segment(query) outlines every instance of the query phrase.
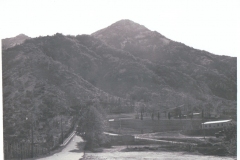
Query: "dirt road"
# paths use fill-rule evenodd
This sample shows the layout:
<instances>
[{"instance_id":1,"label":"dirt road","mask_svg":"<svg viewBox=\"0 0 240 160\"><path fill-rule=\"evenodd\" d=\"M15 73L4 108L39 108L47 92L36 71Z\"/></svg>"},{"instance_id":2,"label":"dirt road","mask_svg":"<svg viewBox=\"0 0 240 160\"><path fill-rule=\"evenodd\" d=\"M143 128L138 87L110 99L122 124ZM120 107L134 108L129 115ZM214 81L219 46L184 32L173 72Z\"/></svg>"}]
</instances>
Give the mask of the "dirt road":
<instances>
[{"instance_id":1,"label":"dirt road","mask_svg":"<svg viewBox=\"0 0 240 160\"><path fill-rule=\"evenodd\" d=\"M40 160L78 160L82 158L84 154L83 147L84 147L84 143L81 137L77 136L74 136L73 138L67 146L60 152L48 157L37 159Z\"/></svg>"}]
</instances>

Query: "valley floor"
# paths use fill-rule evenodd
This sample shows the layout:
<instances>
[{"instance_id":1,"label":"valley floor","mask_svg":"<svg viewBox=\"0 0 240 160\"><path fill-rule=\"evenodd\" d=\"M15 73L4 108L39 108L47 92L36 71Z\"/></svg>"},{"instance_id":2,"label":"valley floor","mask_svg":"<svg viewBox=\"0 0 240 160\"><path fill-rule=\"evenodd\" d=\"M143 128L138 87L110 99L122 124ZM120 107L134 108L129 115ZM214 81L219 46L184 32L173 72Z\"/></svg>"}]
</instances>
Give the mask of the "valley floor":
<instances>
[{"instance_id":1,"label":"valley floor","mask_svg":"<svg viewBox=\"0 0 240 160\"><path fill-rule=\"evenodd\" d=\"M100 160L104 160L108 159L115 160L123 160L127 159L136 160L148 160L146 159L157 160L159 159L164 160L197 160L195 159L202 160L234 160L237 158L226 157L212 156L208 156L197 154L191 154L184 152L178 152L158 151L157 152L151 151L129 152L125 152L121 151L123 150L127 147L125 146L115 146L109 149L104 149L104 151L100 153L94 153L88 152L84 154L84 158L81 160L91 160L95 159Z\"/></svg>"},{"instance_id":2,"label":"valley floor","mask_svg":"<svg viewBox=\"0 0 240 160\"><path fill-rule=\"evenodd\" d=\"M103 152L96 153L90 152L88 152L88 151L84 153L83 146L84 148L85 143L82 138L76 135L64 149L60 152L44 158L40 158L37 160L91 160L95 159L100 160L104 160L108 159L115 160L120 160L130 159L135 160L144 159L158 160L156 159L167 160L192 160L196 159L205 160L234 160L237 158L233 157L228 157L210 156L202 155L196 152L191 153L183 152L173 152L162 149L155 151L147 150L143 150L135 151L136 147L143 148L145 147L152 148L156 147L158 145L141 145L119 146L114 146L110 148L103 149Z\"/></svg>"}]
</instances>

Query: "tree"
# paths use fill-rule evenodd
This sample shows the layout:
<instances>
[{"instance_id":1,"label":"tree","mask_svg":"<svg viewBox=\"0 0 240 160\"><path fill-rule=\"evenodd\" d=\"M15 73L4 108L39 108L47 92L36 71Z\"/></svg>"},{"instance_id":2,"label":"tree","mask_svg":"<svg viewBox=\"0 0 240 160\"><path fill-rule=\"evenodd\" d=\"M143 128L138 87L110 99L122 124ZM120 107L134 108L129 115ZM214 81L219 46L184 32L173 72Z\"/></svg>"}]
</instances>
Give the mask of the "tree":
<instances>
[{"instance_id":1,"label":"tree","mask_svg":"<svg viewBox=\"0 0 240 160\"><path fill-rule=\"evenodd\" d=\"M171 119L171 114L172 113L168 112L168 119Z\"/></svg>"},{"instance_id":2,"label":"tree","mask_svg":"<svg viewBox=\"0 0 240 160\"><path fill-rule=\"evenodd\" d=\"M92 149L98 147L105 142L105 138L103 134L104 129L105 127L103 115L93 106L89 106L91 107L85 107L83 112L81 113L80 117L79 126L77 130L79 132L83 134L83 139L87 141L86 148L88 149Z\"/></svg>"},{"instance_id":3,"label":"tree","mask_svg":"<svg viewBox=\"0 0 240 160\"><path fill-rule=\"evenodd\" d=\"M181 120L182 116L181 109L179 109L179 117Z\"/></svg>"},{"instance_id":4,"label":"tree","mask_svg":"<svg viewBox=\"0 0 240 160\"><path fill-rule=\"evenodd\" d=\"M191 112L190 119L191 117L191 121L193 117L193 112Z\"/></svg>"}]
</instances>

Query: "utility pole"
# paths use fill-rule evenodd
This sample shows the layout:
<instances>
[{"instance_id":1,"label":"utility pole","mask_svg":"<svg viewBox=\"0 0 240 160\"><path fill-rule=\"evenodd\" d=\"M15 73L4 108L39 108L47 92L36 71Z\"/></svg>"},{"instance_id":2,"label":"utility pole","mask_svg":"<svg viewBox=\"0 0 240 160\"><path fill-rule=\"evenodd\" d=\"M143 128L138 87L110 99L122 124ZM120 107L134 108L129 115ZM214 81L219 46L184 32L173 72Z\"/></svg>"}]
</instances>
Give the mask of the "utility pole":
<instances>
[{"instance_id":1,"label":"utility pole","mask_svg":"<svg viewBox=\"0 0 240 160\"><path fill-rule=\"evenodd\" d=\"M61 133L62 143L63 145L63 134L62 121L62 114L61 117Z\"/></svg>"},{"instance_id":2,"label":"utility pole","mask_svg":"<svg viewBox=\"0 0 240 160\"><path fill-rule=\"evenodd\" d=\"M33 128L33 115L31 112L31 158L35 157L34 156L33 150L34 142ZM28 117L26 117L26 120L28 120Z\"/></svg>"},{"instance_id":3,"label":"utility pole","mask_svg":"<svg viewBox=\"0 0 240 160\"><path fill-rule=\"evenodd\" d=\"M202 108L202 126L204 133L204 140L205 138L205 131L204 118L204 110Z\"/></svg>"},{"instance_id":4,"label":"utility pole","mask_svg":"<svg viewBox=\"0 0 240 160\"><path fill-rule=\"evenodd\" d=\"M121 121L121 117L120 119L120 135L121 133L122 126Z\"/></svg>"},{"instance_id":5,"label":"utility pole","mask_svg":"<svg viewBox=\"0 0 240 160\"><path fill-rule=\"evenodd\" d=\"M34 156L33 151L33 147L34 143L33 140L34 142L33 131L33 121L31 124L31 155L32 159Z\"/></svg>"},{"instance_id":6,"label":"utility pole","mask_svg":"<svg viewBox=\"0 0 240 160\"><path fill-rule=\"evenodd\" d=\"M23 158L22 153L22 143L20 143L20 159L22 160L22 156Z\"/></svg>"}]
</instances>

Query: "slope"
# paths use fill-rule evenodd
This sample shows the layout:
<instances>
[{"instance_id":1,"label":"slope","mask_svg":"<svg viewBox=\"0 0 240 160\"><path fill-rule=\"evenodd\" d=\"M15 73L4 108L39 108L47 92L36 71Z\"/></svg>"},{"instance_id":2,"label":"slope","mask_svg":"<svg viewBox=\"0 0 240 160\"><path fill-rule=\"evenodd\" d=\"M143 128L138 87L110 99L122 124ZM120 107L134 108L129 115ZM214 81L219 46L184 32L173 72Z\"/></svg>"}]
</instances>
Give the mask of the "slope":
<instances>
[{"instance_id":1,"label":"slope","mask_svg":"<svg viewBox=\"0 0 240 160\"><path fill-rule=\"evenodd\" d=\"M218 56L207 52L194 49L181 43L175 42L167 38L155 31L151 31L145 27L129 20L122 20L92 34L95 37L100 39L107 44L113 47L130 53L137 57L149 60L155 64L156 64L151 70L160 76L167 76L161 73L169 73L170 70L174 70L192 79L204 89L207 93L224 99L236 101L236 57ZM170 86L176 89L180 86L186 88L190 83L183 79L179 75L175 75L171 80L177 79L182 82L185 81L186 83L181 83L168 81ZM165 66L166 70L161 69L161 66ZM199 84L205 84L203 86Z\"/></svg>"},{"instance_id":2,"label":"slope","mask_svg":"<svg viewBox=\"0 0 240 160\"><path fill-rule=\"evenodd\" d=\"M14 47L16 45L22 44L26 39L30 39L31 38L23 34L19 34L19 35L15 37L2 39L2 50L4 50L8 48Z\"/></svg>"}]
</instances>

